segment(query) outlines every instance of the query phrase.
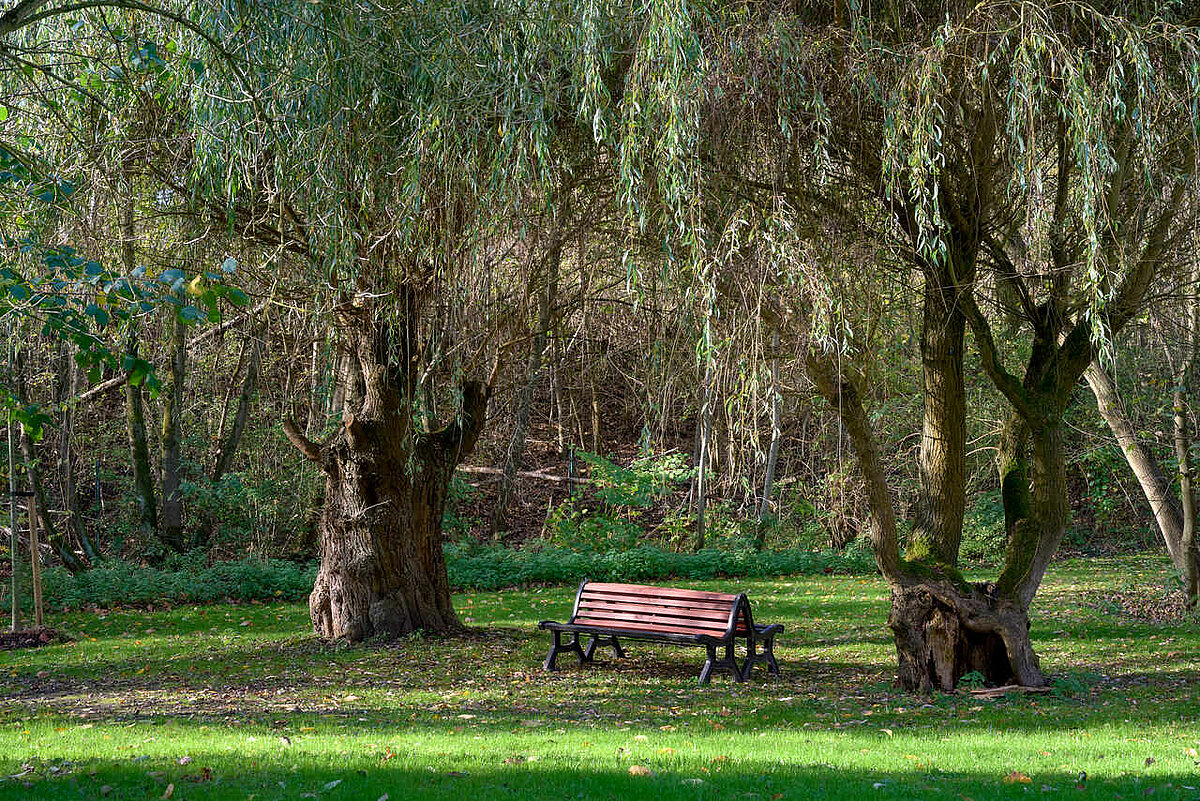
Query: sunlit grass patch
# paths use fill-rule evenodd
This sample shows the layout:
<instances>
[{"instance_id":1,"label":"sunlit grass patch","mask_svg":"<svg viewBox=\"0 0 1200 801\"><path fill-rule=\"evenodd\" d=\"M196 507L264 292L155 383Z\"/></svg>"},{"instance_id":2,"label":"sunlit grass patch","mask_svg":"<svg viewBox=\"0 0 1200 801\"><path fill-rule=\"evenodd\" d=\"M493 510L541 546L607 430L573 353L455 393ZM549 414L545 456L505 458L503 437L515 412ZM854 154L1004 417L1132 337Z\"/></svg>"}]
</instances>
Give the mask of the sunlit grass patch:
<instances>
[{"instance_id":1,"label":"sunlit grass patch","mask_svg":"<svg viewBox=\"0 0 1200 801\"><path fill-rule=\"evenodd\" d=\"M982 700L966 695L911 696L893 690L894 656L886 623L888 594L881 580L842 576L735 582L752 597L756 620L785 624L777 649L784 676L697 686L701 649L631 644L631 659L545 673L540 668L548 643L536 622L569 616L573 586L460 594L456 606L469 631L452 637L426 635L358 648L326 648L310 639L306 608L292 603L65 615L52 622L78 635L74 643L0 655L0 798L391 798L948 798L1022 798L1085 793L1088 798L1200 799L1200 737L1193 690L1200 673L1200 632L1194 624L1166 623L1129 614L1107 614L1090 604L1119 578L1126 593L1154 593L1168 572L1162 559L1071 563L1056 567L1034 610L1034 640L1056 685L1055 694ZM727 590L731 582L710 581L685 585Z\"/></svg>"}]
</instances>

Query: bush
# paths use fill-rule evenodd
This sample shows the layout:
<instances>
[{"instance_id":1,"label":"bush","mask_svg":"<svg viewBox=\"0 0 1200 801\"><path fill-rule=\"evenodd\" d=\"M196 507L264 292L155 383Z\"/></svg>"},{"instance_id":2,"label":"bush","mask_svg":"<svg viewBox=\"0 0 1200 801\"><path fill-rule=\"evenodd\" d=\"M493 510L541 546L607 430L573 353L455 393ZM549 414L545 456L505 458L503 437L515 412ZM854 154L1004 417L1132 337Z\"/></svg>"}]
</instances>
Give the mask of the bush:
<instances>
[{"instance_id":1,"label":"bush","mask_svg":"<svg viewBox=\"0 0 1200 801\"><path fill-rule=\"evenodd\" d=\"M624 550L580 551L557 546L520 550L468 541L445 546L450 585L457 590L489 590L521 585L574 583L586 578L609 581L652 582L674 579L752 578L829 573L864 575L876 571L869 547L852 547L843 552L794 550L779 552L709 548L696 553L681 553L646 545ZM45 578L45 594L49 608L67 610L83 608L198 603L267 601L301 601L307 598L315 580L316 565L277 560L244 559L207 565L197 558L185 555L173 558L168 569L153 568L122 561L108 561L75 576L60 568L49 568Z\"/></svg>"},{"instance_id":2,"label":"bush","mask_svg":"<svg viewBox=\"0 0 1200 801\"><path fill-rule=\"evenodd\" d=\"M862 575L875 573L875 563L868 547L849 548L845 552L827 551L815 552L799 550L777 552L755 551L749 548L736 550L705 549L697 553L679 553L646 545L626 550L580 551L554 546L533 550L515 550L496 545L487 546L474 544L447 546L447 566L451 585L457 589L488 590L527 584L557 584L578 582L585 578L610 581L649 582L672 579L750 578L827 573Z\"/></svg>"},{"instance_id":3,"label":"bush","mask_svg":"<svg viewBox=\"0 0 1200 801\"><path fill-rule=\"evenodd\" d=\"M306 598L315 581L316 565L303 565L283 560L244 559L204 566L186 558L178 558L175 563L180 568L175 570L151 568L122 561L107 561L74 576L60 567L47 570L45 578L45 597L50 608L77 609L92 605L102 607L137 605L257 601L274 600L296 601Z\"/></svg>"}]
</instances>

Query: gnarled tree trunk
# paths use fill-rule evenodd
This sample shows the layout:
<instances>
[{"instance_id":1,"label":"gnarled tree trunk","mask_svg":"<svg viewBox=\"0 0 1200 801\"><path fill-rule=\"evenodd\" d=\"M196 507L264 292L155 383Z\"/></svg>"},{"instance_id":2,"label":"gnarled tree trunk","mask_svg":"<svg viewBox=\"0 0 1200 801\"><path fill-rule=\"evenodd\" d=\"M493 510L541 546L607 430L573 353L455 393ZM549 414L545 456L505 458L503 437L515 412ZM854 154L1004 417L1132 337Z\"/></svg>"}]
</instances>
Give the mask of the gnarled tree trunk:
<instances>
[{"instance_id":1,"label":"gnarled tree trunk","mask_svg":"<svg viewBox=\"0 0 1200 801\"><path fill-rule=\"evenodd\" d=\"M290 439L327 473L324 504L319 522L320 568L309 602L314 629L319 637L357 642L372 637L395 638L417 630L442 631L457 629L460 625L452 606L442 547L442 519L453 469L473 448L484 421L488 392L478 381L466 384L458 420L437 431L423 432L414 425L411 398L415 382L404 342L392 342L392 328L372 321L365 314L343 329L347 349L362 374L361 399L346 410L342 428L322 446L311 442L289 421L284 425Z\"/></svg>"}]
</instances>

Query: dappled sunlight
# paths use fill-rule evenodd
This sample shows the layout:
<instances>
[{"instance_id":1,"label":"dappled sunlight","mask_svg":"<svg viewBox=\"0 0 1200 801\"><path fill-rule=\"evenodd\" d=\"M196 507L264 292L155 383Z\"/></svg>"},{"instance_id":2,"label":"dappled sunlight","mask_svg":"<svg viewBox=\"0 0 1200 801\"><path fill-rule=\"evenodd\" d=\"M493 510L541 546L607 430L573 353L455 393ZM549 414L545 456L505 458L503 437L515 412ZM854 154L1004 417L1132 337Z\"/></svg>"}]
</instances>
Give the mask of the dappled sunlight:
<instances>
[{"instance_id":1,"label":"dappled sunlight","mask_svg":"<svg viewBox=\"0 0 1200 801\"><path fill-rule=\"evenodd\" d=\"M1155 790L1156 797L1195 801L1188 787L1199 786L1193 689L1200 680L1200 630L1105 614L1075 600L1101 590L1112 577L1069 562L1052 571L1033 618L1044 665L1057 682L1053 693L982 700L967 694L916 696L894 690L895 657L886 623L888 591L881 579L832 576L780 580L684 582L689 587L746 590L758 621L784 624L776 649L783 675L757 670L746 684L718 675L707 688L696 685L703 650L630 642L628 659L615 660L605 651L583 668L568 659L555 674L540 669L549 641L535 622L569 616L573 586L459 595L455 604L466 630L354 647L323 646L310 635L306 608L296 603L65 615L60 621L79 641L0 654L0 772L16 778L0 783L0 799L51 786L92 797L107 783L161 797L172 783L176 796L239 797L245 772L271 776L280 798L385 785L391 798L489 796L502 787L565 797L606 798L639 789L665 798L788 795L795 787L818 788L824 797L957 797L968 788L989 787L989 797L1022 797L1027 792L1073 791L1082 772L1091 795L1115 798ZM1152 592L1166 570L1160 565L1127 574L1130 592Z\"/></svg>"}]
</instances>

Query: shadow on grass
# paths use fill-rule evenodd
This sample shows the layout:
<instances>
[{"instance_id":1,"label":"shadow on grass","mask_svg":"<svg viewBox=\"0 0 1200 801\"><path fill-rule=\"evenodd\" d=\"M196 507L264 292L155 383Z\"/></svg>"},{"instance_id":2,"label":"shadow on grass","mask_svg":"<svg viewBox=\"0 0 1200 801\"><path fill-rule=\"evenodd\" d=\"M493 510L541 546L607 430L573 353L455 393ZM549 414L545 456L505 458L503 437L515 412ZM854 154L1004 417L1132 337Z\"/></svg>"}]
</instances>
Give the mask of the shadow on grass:
<instances>
[{"instance_id":1,"label":"shadow on grass","mask_svg":"<svg viewBox=\"0 0 1200 801\"><path fill-rule=\"evenodd\" d=\"M155 761L136 763L92 760L51 773L54 765L39 763L24 775L0 782L0 799L130 798L257 799L329 798L334 799L470 799L517 798L542 799L653 799L659 801L729 798L760 799L877 799L922 798L1021 799L1053 793L1092 800L1150 796L1165 801L1193 801L1195 775L1162 771L1150 776L1125 776L1088 779L1080 788L1078 774L1062 772L996 773L951 771L837 769L831 765L793 764L784 759L744 759L698 764L658 764L652 759L631 774L628 761L602 767L559 756L543 762L512 756L430 759L430 765L373 761L356 756L327 767L288 767L223 753L209 766L200 761L182 768L173 762Z\"/></svg>"}]
</instances>

